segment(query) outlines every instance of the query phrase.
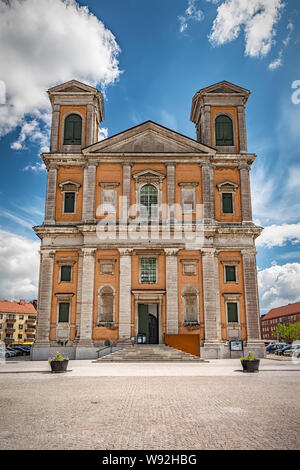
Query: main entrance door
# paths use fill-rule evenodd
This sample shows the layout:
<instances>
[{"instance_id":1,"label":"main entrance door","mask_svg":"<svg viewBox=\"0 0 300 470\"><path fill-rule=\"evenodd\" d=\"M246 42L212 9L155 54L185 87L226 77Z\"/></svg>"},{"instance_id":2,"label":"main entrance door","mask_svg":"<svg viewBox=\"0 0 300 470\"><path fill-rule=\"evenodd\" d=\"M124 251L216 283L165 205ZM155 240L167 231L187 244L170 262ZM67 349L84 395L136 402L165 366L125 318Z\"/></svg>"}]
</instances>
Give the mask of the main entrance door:
<instances>
[{"instance_id":1,"label":"main entrance door","mask_svg":"<svg viewBox=\"0 0 300 470\"><path fill-rule=\"evenodd\" d=\"M149 344L157 344L158 342L158 304L138 304L138 333L146 335L148 345Z\"/></svg>"}]
</instances>

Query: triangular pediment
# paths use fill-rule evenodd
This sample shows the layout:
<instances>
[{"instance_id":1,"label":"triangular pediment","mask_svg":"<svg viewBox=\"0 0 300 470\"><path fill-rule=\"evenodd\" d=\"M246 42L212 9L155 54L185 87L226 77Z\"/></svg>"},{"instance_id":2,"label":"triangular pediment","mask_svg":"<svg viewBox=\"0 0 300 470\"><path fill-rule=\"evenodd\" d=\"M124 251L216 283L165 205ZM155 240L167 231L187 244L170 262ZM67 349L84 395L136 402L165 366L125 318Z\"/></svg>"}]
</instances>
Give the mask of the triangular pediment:
<instances>
[{"instance_id":1,"label":"triangular pediment","mask_svg":"<svg viewBox=\"0 0 300 470\"><path fill-rule=\"evenodd\" d=\"M144 123L127 130L116 135L101 141L83 149L83 154L108 153L183 153L216 154L215 149L204 145L190 138L150 121Z\"/></svg>"},{"instance_id":2,"label":"triangular pediment","mask_svg":"<svg viewBox=\"0 0 300 470\"><path fill-rule=\"evenodd\" d=\"M78 92L83 93L81 92L94 93L99 91L95 88L76 80L71 80L69 81L64 83L53 87L48 90L48 93L52 94L55 93L74 93Z\"/></svg>"},{"instance_id":3,"label":"triangular pediment","mask_svg":"<svg viewBox=\"0 0 300 470\"><path fill-rule=\"evenodd\" d=\"M250 92L250 91L246 89L232 83L226 81L222 81L202 89L197 93L204 94L237 94L245 96L249 96Z\"/></svg>"}]
</instances>

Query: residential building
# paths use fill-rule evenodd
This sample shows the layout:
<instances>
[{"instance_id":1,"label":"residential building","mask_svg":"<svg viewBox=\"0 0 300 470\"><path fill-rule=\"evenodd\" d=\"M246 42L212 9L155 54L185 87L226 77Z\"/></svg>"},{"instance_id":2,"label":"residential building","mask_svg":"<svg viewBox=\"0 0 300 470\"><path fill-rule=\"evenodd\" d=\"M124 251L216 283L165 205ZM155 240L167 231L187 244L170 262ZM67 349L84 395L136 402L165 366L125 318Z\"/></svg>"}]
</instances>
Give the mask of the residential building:
<instances>
[{"instance_id":1,"label":"residential building","mask_svg":"<svg viewBox=\"0 0 300 470\"><path fill-rule=\"evenodd\" d=\"M4 342L6 345L15 344L33 344L35 337L37 312L34 306L35 301L27 302L23 299L18 302L14 301L2 300L0 302L0 340Z\"/></svg>"},{"instance_id":2,"label":"residential building","mask_svg":"<svg viewBox=\"0 0 300 470\"><path fill-rule=\"evenodd\" d=\"M268 313L261 317L261 324L262 340L271 340L278 339L273 334L276 330L277 324L280 323L286 325L293 323L300 323L300 302L295 302L297 303L290 304L276 308L271 309Z\"/></svg>"}]
</instances>

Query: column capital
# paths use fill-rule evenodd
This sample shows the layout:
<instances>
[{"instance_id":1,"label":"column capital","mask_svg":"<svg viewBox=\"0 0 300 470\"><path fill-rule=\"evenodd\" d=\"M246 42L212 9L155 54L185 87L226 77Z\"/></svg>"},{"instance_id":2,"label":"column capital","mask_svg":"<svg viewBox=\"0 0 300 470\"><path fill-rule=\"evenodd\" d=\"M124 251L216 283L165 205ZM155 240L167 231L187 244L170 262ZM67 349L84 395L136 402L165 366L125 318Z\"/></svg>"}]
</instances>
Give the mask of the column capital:
<instances>
[{"instance_id":1,"label":"column capital","mask_svg":"<svg viewBox=\"0 0 300 470\"><path fill-rule=\"evenodd\" d=\"M257 254L257 250L255 248L251 248L249 249L242 249L241 251L242 257L247 256L251 257L252 256L256 256Z\"/></svg>"},{"instance_id":2,"label":"column capital","mask_svg":"<svg viewBox=\"0 0 300 470\"><path fill-rule=\"evenodd\" d=\"M56 251L57 250L47 250L41 249L39 252L41 256L43 259L48 258L54 258Z\"/></svg>"},{"instance_id":3,"label":"column capital","mask_svg":"<svg viewBox=\"0 0 300 470\"><path fill-rule=\"evenodd\" d=\"M133 166L133 162L128 162L126 161L124 162L125 161L121 162L121 165L124 166L128 166L132 167Z\"/></svg>"},{"instance_id":4,"label":"column capital","mask_svg":"<svg viewBox=\"0 0 300 470\"><path fill-rule=\"evenodd\" d=\"M51 163L48 163L47 168L48 172L50 170L57 170L59 167L58 163L54 162L50 162Z\"/></svg>"},{"instance_id":5,"label":"column capital","mask_svg":"<svg viewBox=\"0 0 300 470\"><path fill-rule=\"evenodd\" d=\"M238 168L239 170L244 169L248 171L250 171L250 167L251 167L249 163L245 162L241 162L238 164Z\"/></svg>"},{"instance_id":6,"label":"column capital","mask_svg":"<svg viewBox=\"0 0 300 470\"><path fill-rule=\"evenodd\" d=\"M217 252L216 248L212 248L208 247L209 248L202 248L201 250L201 254L204 256L218 256L218 252Z\"/></svg>"}]
</instances>

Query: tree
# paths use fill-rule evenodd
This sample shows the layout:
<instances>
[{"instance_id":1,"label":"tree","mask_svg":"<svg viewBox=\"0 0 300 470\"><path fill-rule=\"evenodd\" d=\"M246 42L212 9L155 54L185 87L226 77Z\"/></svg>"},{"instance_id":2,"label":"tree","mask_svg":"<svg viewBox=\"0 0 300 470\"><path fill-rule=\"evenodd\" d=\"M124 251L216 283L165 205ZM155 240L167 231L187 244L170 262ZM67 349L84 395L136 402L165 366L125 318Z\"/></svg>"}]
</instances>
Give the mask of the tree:
<instances>
[{"instance_id":1,"label":"tree","mask_svg":"<svg viewBox=\"0 0 300 470\"><path fill-rule=\"evenodd\" d=\"M274 332L273 331L273 335L281 340L286 340L289 344L298 339L300 339L300 324L299 322L297 323L293 323L286 325L284 325L280 323L278 323Z\"/></svg>"}]
</instances>

